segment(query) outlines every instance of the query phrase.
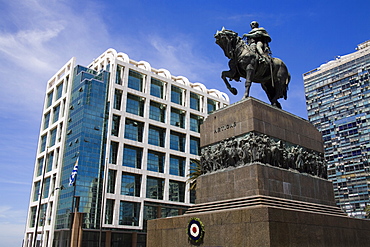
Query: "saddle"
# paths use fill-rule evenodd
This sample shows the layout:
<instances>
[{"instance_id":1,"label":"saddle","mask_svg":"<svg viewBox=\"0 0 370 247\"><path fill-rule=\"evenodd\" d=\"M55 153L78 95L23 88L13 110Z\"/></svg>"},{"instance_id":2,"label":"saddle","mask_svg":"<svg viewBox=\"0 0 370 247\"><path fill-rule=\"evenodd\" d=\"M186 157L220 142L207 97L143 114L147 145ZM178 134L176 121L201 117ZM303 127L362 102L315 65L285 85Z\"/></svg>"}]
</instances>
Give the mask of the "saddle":
<instances>
[{"instance_id":1,"label":"saddle","mask_svg":"<svg viewBox=\"0 0 370 247\"><path fill-rule=\"evenodd\" d=\"M253 44L248 45L247 43L246 46L248 46L251 52L252 52L256 55L257 59L257 67L255 73L255 77L258 78L264 77L266 74L267 73L271 73L271 69L272 57L268 55L264 56L257 52L256 44L253 43Z\"/></svg>"}]
</instances>

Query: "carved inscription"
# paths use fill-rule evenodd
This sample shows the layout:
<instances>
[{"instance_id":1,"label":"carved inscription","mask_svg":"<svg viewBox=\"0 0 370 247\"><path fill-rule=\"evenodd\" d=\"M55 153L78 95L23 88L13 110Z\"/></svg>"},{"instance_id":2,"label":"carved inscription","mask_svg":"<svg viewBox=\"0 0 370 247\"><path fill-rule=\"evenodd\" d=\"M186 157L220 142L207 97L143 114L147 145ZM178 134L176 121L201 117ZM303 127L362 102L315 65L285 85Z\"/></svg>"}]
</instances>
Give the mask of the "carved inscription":
<instances>
[{"instance_id":1,"label":"carved inscription","mask_svg":"<svg viewBox=\"0 0 370 247\"><path fill-rule=\"evenodd\" d=\"M236 122L233 122L233 123L225 125L222 126L217 128L214 130L214 134L216 134L223 131L237 127L236 126Z\"/></svg>"}]
</instances>

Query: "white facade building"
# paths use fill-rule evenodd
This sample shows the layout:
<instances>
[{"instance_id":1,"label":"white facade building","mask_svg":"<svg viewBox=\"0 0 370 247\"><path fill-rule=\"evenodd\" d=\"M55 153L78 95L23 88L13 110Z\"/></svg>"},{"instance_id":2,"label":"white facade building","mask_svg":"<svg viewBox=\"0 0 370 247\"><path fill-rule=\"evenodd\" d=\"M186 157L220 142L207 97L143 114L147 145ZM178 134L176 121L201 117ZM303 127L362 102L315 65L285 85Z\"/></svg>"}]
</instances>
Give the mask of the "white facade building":
<instances>
[{"instance_id":1,"label":"white facade building","mask_svg":"<svg viewBox=\"0 0 370 247\"><path fill-rule=\"evenodd\" d=\"M125 54L109 49L87 67L76 66L74 57L48 81L44 106L27 223L24 242L24 246L69 246L71 235L71 224L73 212L81 212L82 246L99 246L100 240L107 246L145 246L146 220L182 214L194 201L194 196L189 190L187 175L193 160L199 160L200 151L199 126L209 113L228 104L229 100L226 94L214 89L207 89L202 83L192 83L182 76L172 76L168 70L151 68L150 63L133 61ZM74 186L68 186L68 179L76 162L78 166L78 175Z\"/></svg>"}]
</instances>

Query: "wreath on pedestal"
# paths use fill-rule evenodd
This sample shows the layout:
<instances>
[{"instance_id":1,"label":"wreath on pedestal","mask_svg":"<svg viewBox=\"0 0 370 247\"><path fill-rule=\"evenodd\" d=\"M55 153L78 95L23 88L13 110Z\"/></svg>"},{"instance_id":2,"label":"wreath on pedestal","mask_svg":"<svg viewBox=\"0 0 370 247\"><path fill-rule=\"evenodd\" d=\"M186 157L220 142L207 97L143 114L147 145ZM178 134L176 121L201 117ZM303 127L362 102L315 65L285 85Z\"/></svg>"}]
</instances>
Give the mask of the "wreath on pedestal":
<instances>
[{"instance_id":1,"label":"wreath on pedestal","mask_svg":"<svg viewBox=\"0 0 370 247\"><path fill-rule=\"evenodd\" d=\"M203 243L204 233L205 235L204 226L202 222L201 222L199 218L191 218L188 224L187 231L187 233L189 238L189 242L190 242L194 245L199 245Z\"/></svg>"}]
</instances>

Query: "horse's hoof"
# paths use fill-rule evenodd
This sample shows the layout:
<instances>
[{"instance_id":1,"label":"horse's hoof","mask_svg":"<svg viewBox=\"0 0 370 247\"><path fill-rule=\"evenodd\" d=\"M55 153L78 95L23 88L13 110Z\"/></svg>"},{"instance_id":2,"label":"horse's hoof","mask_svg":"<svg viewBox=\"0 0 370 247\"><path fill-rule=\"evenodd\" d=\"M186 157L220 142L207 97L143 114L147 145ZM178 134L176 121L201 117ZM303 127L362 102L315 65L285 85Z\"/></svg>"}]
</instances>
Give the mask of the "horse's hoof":
<instances>
[{"instance_id":1,"label":"horse's hoof","mask_svg":"<svg viewBox=\"0 0 370 247\"><path fill-rule=\"evenodd\" d=\"M278 102L274 103L272 103L273 106L278 108L281 109L282 109L282 107L280 103Z\"/></svg>"},{"instance_id":2,"label":"horse's hoof","mask_svg":"<svg viewBox=\"0 0 370 247\"><path fill-rule=\"evenodd\" d=\"M237 95L238 92L236 88L231 88L230 90L232 94Z\"/></svg>"}]
</instances>

